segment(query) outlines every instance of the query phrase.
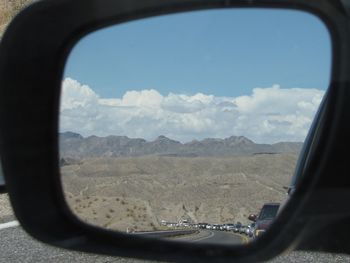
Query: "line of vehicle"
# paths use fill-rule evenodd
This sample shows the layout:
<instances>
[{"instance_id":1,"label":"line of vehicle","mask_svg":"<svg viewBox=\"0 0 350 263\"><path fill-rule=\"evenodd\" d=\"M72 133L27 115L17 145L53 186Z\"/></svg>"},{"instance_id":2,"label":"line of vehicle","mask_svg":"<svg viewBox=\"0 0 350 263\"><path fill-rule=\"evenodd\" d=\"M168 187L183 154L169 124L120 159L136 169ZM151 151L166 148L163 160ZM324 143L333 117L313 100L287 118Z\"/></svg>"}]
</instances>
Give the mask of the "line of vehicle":
<instances>
[{"instance_id":1,"label":"line of vehicle","mask_svg":"<svg viewBox=\"0 0 350 263\"><path fill-rule=\"evenodd\" d=\"M6 223L0 224L0 230L6 229L8 228L15 227L19 226L19 222L17 221L11 221Z\"/></svg>"}]
</instances>

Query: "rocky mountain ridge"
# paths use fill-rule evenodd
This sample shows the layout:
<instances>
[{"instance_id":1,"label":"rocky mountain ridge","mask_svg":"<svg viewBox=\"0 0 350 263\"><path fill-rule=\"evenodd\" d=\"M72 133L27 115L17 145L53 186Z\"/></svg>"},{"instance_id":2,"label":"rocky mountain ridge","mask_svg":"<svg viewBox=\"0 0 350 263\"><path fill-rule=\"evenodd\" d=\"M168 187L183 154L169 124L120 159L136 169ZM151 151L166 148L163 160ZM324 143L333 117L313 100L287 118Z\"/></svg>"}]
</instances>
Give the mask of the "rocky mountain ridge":
<instances>
[{"instance_id":1,"label":"rocky mountain ridge","mask_svg":"<svg viewBox=\"0 0 350 263\"><path fill-rule=\"evenodd\" d=\"M112 135L104 137L93 136L85 137L77 133L71 132L65 132L59 134L60 149L61 157L68 158L73 158L110 157L133 157L149 155L154 155L178 157L206 157L247 155L262 154L293 153L299 153L302 146L302 142L281 142L273 144L261 144L255 143L251 140L243 136L232 136L224 139L214 138L207 138L199 141L195 140L185 143L170 139L162 135L153 141L147 141L141 138L130 138L126 136L118 136Z\"/></svg>"}]
</instances>

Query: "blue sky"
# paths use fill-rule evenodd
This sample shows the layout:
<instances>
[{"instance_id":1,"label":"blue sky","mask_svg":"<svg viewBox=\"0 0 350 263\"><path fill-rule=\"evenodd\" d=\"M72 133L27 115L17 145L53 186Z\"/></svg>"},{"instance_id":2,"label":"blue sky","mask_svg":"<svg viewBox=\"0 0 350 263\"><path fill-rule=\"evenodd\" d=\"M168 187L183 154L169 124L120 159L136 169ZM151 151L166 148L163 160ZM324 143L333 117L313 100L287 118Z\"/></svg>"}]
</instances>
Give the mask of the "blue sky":
<instances>
[{"instance_id":1,"label":"blue sky","mask_svg":"<svg viewBox=\"0 0 350 263\"><path fill-rule=\"evenodd\" d=\"M211 10L163 16L126 23L100 30L85 37L75 46L69 58L65 71L65 77L69 77L89 86L103 98L120 98L129 90L156 89L162 96L170 93L193 94L200 92L217 96L237 96L251 93L252 89L258 87L269 87L277 83L283 88L309 88L326 89L329 83L331 59L331 47L329 34L319 19L309 14L298 11L255 9L227 9L223 10Z\"/></svg>"},{"instance_id":2,"label":"blue sky","mask_svg":"<svg viewBox=\"0 0 350 263\"><path fill-rule=\"evenodd\" d=\"M233 135L246 137L258 143L273 143L283 141L303 141L308 131L329 82L331 61L331 46L328 31L319 19L309 14L298 11L255 9L222 9L178 14L158 17L121 24L98 31L83 38L74 48L67 63L62 89L60 130L77 132L85 136L125 135L134 138L153 140L161 135L183 142L208 138L226 138Z\"/></svg>"}]
</instances>

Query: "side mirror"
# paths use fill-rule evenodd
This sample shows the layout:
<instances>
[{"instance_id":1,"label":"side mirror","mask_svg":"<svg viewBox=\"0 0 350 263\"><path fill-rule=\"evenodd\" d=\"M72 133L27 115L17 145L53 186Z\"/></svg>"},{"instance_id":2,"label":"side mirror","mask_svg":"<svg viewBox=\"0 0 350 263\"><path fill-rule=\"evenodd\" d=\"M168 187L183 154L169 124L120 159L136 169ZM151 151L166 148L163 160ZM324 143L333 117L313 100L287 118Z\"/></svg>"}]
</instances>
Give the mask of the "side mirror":
<instances>
[{"instance_id":1,"label":"side mirror","mask_svg":"<svg viewBox=\"0 0 350 263\"><path fill-rule=\"evenodd\" d=\"M342 205L338 206L348 189L347 164L338 154L350 145L348 120L350 105L346 100L349 93L350 26L339 1L323 0L317 1L297 0L263 1L181 0L73 0L51 1L37 1L17 16L9 26L0 43L0 150L7 188L15 214L25 230L37 239L54 246L84 252L161 261L182 262L234 261L247 262L265 261L291 248L349 253L349 246L335 246L347 242L347 228L325 231L323 239L318 238L322 227L346 226L348 219ZM83 66L96 65L103 47L95 48L90 53L96 58L89 63L83 61L71 67L78 71L68 75L64 66L70 52L80 38L98 29L127 22L131 25L142 18L149 18L149 24L158 35L148 34L143 27L136 27L135 35L120 25L122 36L116 37L114 43L101 39L120 52L111 63L102 62L118 80L125 76L139 82L128 85L112 81L105 85L105 92L95 93L88 87L75 87L89 96L79 101L68 100L64 111L60 111L62 77L80 75L90 77L90 72L78 73ZM270 182L279 187L289 179L274 183L274 177L287 175L286 169L292 169L291 161L297 162L296 152L301 153L295 176L302 176L297 189L279 216L261 238L244 246L233 241L228 244L213 244L207 239L224 236L224 232L209 231L191 242L178 240L184 232L176 222L183 217L207 223L210 231L214 225L241 220L245 211L259 211L255 205L285 197L282 191L270 192ZM102 154L95 157L87 153L84 171L93 172L95 177L77 175L79 158L73 153L74 160L60 163L60 132L72 131L60 124L60 117L70 116L66 123L87 127L101 127L101 135L110 135L109 130L118 133L100 143L96 135L88 136L93 145L128 146L119 151L95 151ZM257 139L266 132L272 132L272 138L280 138L276 131L287 131L292 141L297 134L308 134L304 128L312 119L311 114L324 94L324 100L303 150L284 141L268 144L258 143L232 135L240 131L257 131ZM286 21L286 27L279 26L285 15L280 15L267 24L259 15L258 9L265 12L270 8L273 12L282 10L310 12L326 23L320 41L311 37L304 20ZM326 42L329 52L322 52L328 64L319 75L315 69L321 64L316 53L316 67L309 67L310 72L290 73L292 68L299 69L305 60L305 56L321 44ZM174 30L169 30L167 24L154 22L155 16L188 13L197 10L200 20L195 21L191 18L174 23ZM144 138L151 128L155 131L184 136L183 143L160 136L152 146L160 152L145 150L150 144ZM212 27L199 11L225 11L221 26ZM165 240L157 237L170 233L159 224L162 219L173 223L177 237ZM284 104L281 95L291 101L290 92L297 93L292 112L288 107L282 112L274 107ZM304 85L304 76L311 79L314 84L306 85L307 98L313 98L316 91L318 95L310 103L301 96L303 89L291 87ZM69 149L96 149L80 146L81 136L71 133ZM199 43L178 45L174 40L181 39L177 29L186 29L184 39L194 39ZM279 40L287 40L288 50L277 52L276 48L282 45L275 35L278 31L286 35ZM213 38L201 29L189 31L189 25L207 25L213 32ZM114 171L106 172L105 166L111 159L125 162L125 168L113 163ZM129 163L127 158L133 157L149 167L149 172ZM288 80L285 89L276 85L266 89L253 87ZM255 187L249 186L251 193L238 187L251 176ZM266 68L269 64L276 68L273 57L281 59L281 73ZM303 27L299 43L291 34L290 26L296 26L294 32L299 32L301 22ZM242 8L252 9L252 20L246 14L228 15L230 11L248 12ZM171 171L166 160L171 159L180 165L178 171ZM298 52L307 39L316 41L303 53ZM153 53L143 49L136 53L129 48L135 45L152 48ZM141 37L124 41L125 52L119 47L125 35ZM116 99L108 95L112 86L121 92ZM227 23L226 19L234 19L244 17L247 23ZM105 83L102 67L92 71ZM159 44L164 38L171 44L157 48L149 40ZM244 86L252 89L249 96L237 92ZM272 173L277 157L281 157L281 168ZM136 226L148 233L125 233ZM178 85L177 97L167 88L173 84ZM231 83L239 76L252 83ZM154 209L145 197L152 197L159 209ZM246 120L245 125L230 127L237 120ZM70 181L77 178L89 184L84 186ZM186 57L193 57L194 65L183 63ZM82 117L99 121L98 125L87 123ZM218 37L217 32L232 38L230 42ZM144 70L149 68L154 77L146 84L145 79L151 75ZM251 112L252 108L261 109L262 117ZM94 162L102 156L108 158L97 166ZM253 161L243 170L243 158ZM302 62L291 63L297 52ZM132 134L125 132L124 126L113 126L126 123ZM204 84L215 91L214 95L203 89ZM256 213L247 218L252 221L259 220ZM149 65L159 57L158 68ZM212 54L202 43L212 44ZM266 187L260 174L268 175ZM172 124L159 130L158 123ZM274 40L272 44L262 41L262 37ZM271 37L257 28L261 24ZM172 48L192 47L184 52ZM244 66L247 70L244 75L237 72ZM301 110L307 111L306 117L297 115ZM253 65L257 65L256 78L252 73ZM97 185L103 190L98 192L90 188ZM110 143L109 139L118 137L118 143ZM260 64L252 61L253 57L260 57ZM168 76L160 73L163 68L168 69ZM199 140L191 141L193 134L200 136ZM268 165L260 165L263 159L269 159ZM154 167L163 168L158 174L154 173ZM246 243L246 239L237 236L237 241ZM268 168L261 174L256 167ZM180 79L189 80L183 85L178 84ZM323 216L332 215L332 220L324 220ZM150 88L165 88L157 93ZM126 134L134 139L129 145ZM150 157L161 164L149 163ZM203 182L207 182L202 191L198 191ZM105 55L110 58L116 52L112 51ZM276 104L264 99L275 98ZM218 75L214 75L210 67L215 68ZM255 100L263 104L255 108ZM167 119L159 119L159 113L163 114ZM250 38L255 35L259 37L255 42ZM195 59L193 52L198 53L200 59ZM269 26L277 24L275 32ZM265 50L257 51L255 47L260 46ZM229 68L229 61L237 63ZM332 77L321 80L317 76ZM95 176L97 170L104 176ZM84 220L90 218L95 225ZM127 63L132 66L125 72ZM211 77L210 81L203 78L207 75ZM141 70L136 75L135 66ZM323 90L319 93L317 82ZM144 111L151 117L144 118ZM197 70L197 66L203 66L203 70ZM220 160L212 152L220 154ZM109 175L117 175L117 181ZM229 239L235 236L229 231ZM238 172L229 168L234 165ZM175 64L180 71L172 69ZM345 191L330 194L340 189ZM76 97L75 88L71 96ZM197 174L206 176L202 180ZM175 188L181 190L174 195ZM159 34L161 28L166 34ZM157 138L149 133L149 138ZM269 200L261 200L265 195Z\"/></svg>"},{"instance_id":2,"label":"side mirror","mask_svg":"<svg viewBox=\"0 0 350 263\"><path fill-rule=\"evenodd\" d=\"M248 217L249 220L255 222L257 218L257 214L250 214Z\"/></svg>"}]
</instances>

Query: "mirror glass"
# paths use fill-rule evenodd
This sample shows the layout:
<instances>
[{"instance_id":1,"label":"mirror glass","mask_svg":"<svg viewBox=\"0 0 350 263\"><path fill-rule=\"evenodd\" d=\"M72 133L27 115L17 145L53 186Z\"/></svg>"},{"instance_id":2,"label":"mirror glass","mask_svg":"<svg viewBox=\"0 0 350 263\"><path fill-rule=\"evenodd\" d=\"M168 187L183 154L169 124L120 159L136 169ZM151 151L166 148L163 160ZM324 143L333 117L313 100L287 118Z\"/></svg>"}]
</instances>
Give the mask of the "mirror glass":
<instances>
[{"instance_id":1,"label":"mirror glass","mask_svg":"<svg viewBox=\"0 0 350 263\"><path fill-rule=\"evenodd\" d=\"M306 12L274 9L220 9L181 13L138 20L109 27L90 34L81 39L72 50L66 64L62 88L59 135L61 180L66 201L72 212L81 220L93 225L130 234L188 242L230 244L245 244L262 235L273 221L287 199L287 192L301 148L320 103L330 82L331 60L331 42L328 30L318 18Z\"/></svg>"}]
</instances>

